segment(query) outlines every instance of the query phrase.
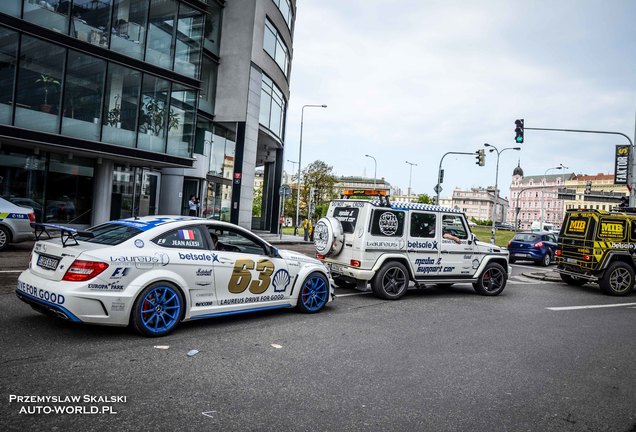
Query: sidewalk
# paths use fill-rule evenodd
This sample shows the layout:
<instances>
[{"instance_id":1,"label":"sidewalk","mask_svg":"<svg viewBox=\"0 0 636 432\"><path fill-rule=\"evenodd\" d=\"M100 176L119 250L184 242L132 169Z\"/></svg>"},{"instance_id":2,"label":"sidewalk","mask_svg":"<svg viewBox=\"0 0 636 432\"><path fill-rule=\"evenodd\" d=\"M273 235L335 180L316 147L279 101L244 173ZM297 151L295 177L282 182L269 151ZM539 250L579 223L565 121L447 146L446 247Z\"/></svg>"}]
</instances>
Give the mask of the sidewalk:
<instances>
[{"instance_id":1,"label":"sidewalk","mask_svg":"<svg viewBox=\"0 0 636 432\"><path fill-rule=\"evenodd\" d=\"M283 234L282 237L278 234L274 234L266 231L254 230L252 232L268 242L272 244L314 244L310 241L305 242L303 235L293 235Z\"/></svg>"}]
</instances>

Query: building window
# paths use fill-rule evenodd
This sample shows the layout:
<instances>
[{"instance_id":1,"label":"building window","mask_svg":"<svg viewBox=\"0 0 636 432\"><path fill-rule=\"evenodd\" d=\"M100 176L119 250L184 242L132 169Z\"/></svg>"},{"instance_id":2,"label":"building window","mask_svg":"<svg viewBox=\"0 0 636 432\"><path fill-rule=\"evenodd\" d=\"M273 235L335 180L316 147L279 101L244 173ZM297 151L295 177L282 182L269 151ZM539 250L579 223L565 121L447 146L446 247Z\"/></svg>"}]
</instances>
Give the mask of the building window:
<instances>
[{"instance_id":1,"label":"building window","mask_svg":"<svg viewBox=\"0 0 636 432\"><path fill-rule=\"evenodd\" d=\"M91 140L99 142L102 108L102 92L106 66L106 62L97 58L71 50L68 51L67 72L64 88L64 103L62 127L62 134Z\"/></svg>"},{"instance_id":2,"label":"building window","mask_svg":"<svg viewBox=\"0 0 636 432\"><path fill-rule=\"evenodd\" d=\"M174 70L189 77L198 78L198 72L200 68L201 50L201 46L203 31L204 15L200 12L181 3L179 10L176 38L176 44L175 63Z\"/></svg>"},{"instance_id":3,"label":"building window","mask_svg":"<svg viewBox=\"0 0 636 432\"><path fill-rule=\"evenodd\" d=\"M23 5L23 16L24 20L43 27L50 29L59 33L68 34L69 22L68 20L69 2L53 1L39 0L41 1L31 0L24 0Z\"/></svg>"},{"instance_id":4,"label":"building window","mask_svg":"<svg viewBox=\"0 0 636 432\"><path fill-rule=\"evenodd\" d=\"M108 47L108 37L111 27L110 23L111 7L112 0L73 0L72 10L71 31L71 35L80 40L96 45L104 47Z\"/></svg>"},{"instance_id":5,"label":"building window","mask_svg":"<svg viewBox=\"0 0 636 432\"><path fill-rule=\"evenodd\" d=\"M148 0L115 0L112 18L111 39L110 46L112 50L137 59L143 58L148 12Z\"/></svg>"},{"instance_id":6,"label":"building window","mask_svg":"<svg viewBox=\"0 0 636 432\"><path fill-rule=\"evenodd\" d=\"M2 27L0 27L0 60L0 124L12 124L12 110L14 89L18 44L18 33Z\"/></svg>"},{"instance_id":7,"label":"building window","mask_svg":"<svg viewBox=\"0 0 636 432\"><path fill-rule=\"evenodd\" d=\"M176 20L177 9L177 5L174 0L151 0L149 19L148 39L146 49L146 62L167 69L172 69L174 53L173 50L174 24Z\"/></svg>"},{"instance_id":8,"label":"building window","mask_svg":"<svg viewBox=\"0 0 636 432\"><path fill-rule=\"evenodd\" d=\"M21 0L4 0L0 2L0 12L13 16L18 17L20 16L20 12Z\"/></svg>"},{"instance_id":9,"label":"building window","mask_svg":"<svg viewBox=\"0 0 636 432\"><path fill-rule=\"evenodd\" d=\"M17 88L17 102L15 122L16 126L47 132L58 133L60 105L61 100L60 92L66 49L30 36L23 35L22 39Z\"/></svg>"},{"instance_id":10,"label":"building window","mask_svg":"<svg viewBox=\"0 0 636 432\"><path fill-rule=\"evenodd\" d=\"M169 82L165 80L146 74L143 77L141 103L139 114L138 148L161 153L165 152L166 138L166 126L170 127L174 127L175 113L168 111L168 106Z\"/></svg>"},{"instance_id":11,"label":"building window","mask_svg":"<svg viewBox=\"0 0 636 432\"><path fill-rule=\"evenodd\" d=\"M201 72L201 89L199 95L199 109L214 115L214 105L218 72L218 64L210 58L206 56L203 56Z\"/></svg>"},{"instance_id":12,"label":"building window","mask_svg":"<svg viewBox=\"0 0 636 432\"><path fill-rule=\"evenodd\" d=\"M213 3L208 6L208 13L205 20L204 35L204 48L214 54L219 55L221 28L221 21L222 11L221 7L213 2L210 3Z\"/></svg>"},{"instance_id":13,"label":"building window","mask_svg":"<svg viewBox=\"0 0 636 432\"><path fill-rule=\"evenodd\" d=\"M289 57L288 50L282 38L273 24L266 18L263 45L265 51L273 58L286 76L288 71Z\"/></svg>"},{"instance_id":14,"label":"building window","mask_svg":"<svg viewBox=\"0 0 636 432\"><path fill-rule=\"evenodd\" d=\"M104 108L102 141L130 147L134 147L136 143L138 107L142 73L137 71L111 63L108 68L106 94L104 101Z\"/></svg>"},{"instance_id":15,"label":"building window","mask_svg":"<svg viewBox=\"0 0 636 432\"><path fill-rule=\"evenodd\" d=\"M262 79L262 85L260 109L260 113L259 120L261 124L271 130L274 134L280 138L282 138L283 126L283 117L286 109L285 102L282 91L276 86L270 78L263 74Z\"/></svg>"},{"instance_id":16,"label":"building window","mask_svg":"<svg viewBox=\"0 0 636 432\"><path fill-rule=\"evenodd\" d=\"M276 5L280 11L290 30L292 26L292 20L293 16L292 9L290 2L290 0L273 0Z\"/></svg>"},{"instance_id":17,"label":"building window","mask_svg":"<svg viewBox=\"0 0 636 432\"><path fill-rule=\"evenodd\" d=\"M180 85L174 84L172 89L169 109L168 114L168 142L167 153L180 156L190 156L192 152L194 124L196 96L196 92Z\"/></svg>"}]
</instances>

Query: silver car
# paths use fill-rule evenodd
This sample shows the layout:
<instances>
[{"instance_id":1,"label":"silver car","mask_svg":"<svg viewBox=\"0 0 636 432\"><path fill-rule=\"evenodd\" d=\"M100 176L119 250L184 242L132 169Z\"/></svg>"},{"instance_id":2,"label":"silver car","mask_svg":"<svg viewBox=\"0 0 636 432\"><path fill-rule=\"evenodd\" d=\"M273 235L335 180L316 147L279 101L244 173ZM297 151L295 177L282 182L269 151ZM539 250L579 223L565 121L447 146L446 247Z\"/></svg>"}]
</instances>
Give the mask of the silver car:
<instances>
[{"instance_id":1,"label":"silver car","mask_svg":"<svg viewBox=\"0 0 636 432\"><path fill-rule=\"evenodd\" d=\"M35 222L35 214L33 208L18 206L0 197L0 251L5 250L10 243L15 243L34 239L34 232L30 224Z\"/></svg>"}]
</instances>

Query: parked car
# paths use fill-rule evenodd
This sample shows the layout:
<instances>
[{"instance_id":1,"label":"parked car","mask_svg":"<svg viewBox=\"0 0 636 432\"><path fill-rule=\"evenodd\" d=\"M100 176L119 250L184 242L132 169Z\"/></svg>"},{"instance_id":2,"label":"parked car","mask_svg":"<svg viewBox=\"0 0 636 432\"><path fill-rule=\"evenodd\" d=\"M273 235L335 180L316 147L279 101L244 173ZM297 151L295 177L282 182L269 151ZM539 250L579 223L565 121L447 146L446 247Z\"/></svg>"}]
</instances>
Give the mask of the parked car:
<instances>
[{"instance_id":1,"label":"parked car","mask_svg":"<svg viewBox=\"0 0 636 432\"><path fill-rule=\"evenodd\" d=\"M508 249L510 256L510 262L513 263L518 260L530 260L547 267L553 260L557 246L557 235L551 232L527 232L520 232L516 234L508 244Z\"/></svg>"},{"instance_id":2,"label":"parked car","mask_svg":"<svg viewBox=\"0 0 636 432\"><path fill-rule=\"evenodd\" d=\"M295 308L304 313L318 312L334 297L328 270L319 260L296 252L280 250L245 229L230 223L191 217L167 216L146 216L146 217L113 221L80 232L64 227L60 238L35 243L29 268L19 276L16 295L38 311L71 321L116 326L131 325L144 336L163 336L172 331L181 321L282 308ZM52 229L60 226L44 224Z\"/></svg>"},{"instance_id":3,"label":"parked car","mask_svg":"<svg viewBox=\"0 0 636 432\"><path fill-rule=\"evenodd\" d=\"M374 294L381 299L397 300L405 294L411 281L419 286L433 284L440 286L449 286L455 283L471 283L478 294L488 296L496 296L504 290L509 275L508 254L506 250L477 240L471 231L464 213L450 208L424 204L353 199L332 200L325 216L317 222L314 232L314 245L318 256L330 269L336 286L364 289L370 284Z\"/></svg>"},{"instance_id":4,"label":"parked car","mask_svg":"<svg viewBox=\"0 0 636 432\"><path fill-rule=\"evenodd\" d=\"M0 197L0 251L5 249L11 243L17 243L34 239L34 233L31 224L36 222L34 210L30 207L18 206Z\"/></svg>"}]
</instances>

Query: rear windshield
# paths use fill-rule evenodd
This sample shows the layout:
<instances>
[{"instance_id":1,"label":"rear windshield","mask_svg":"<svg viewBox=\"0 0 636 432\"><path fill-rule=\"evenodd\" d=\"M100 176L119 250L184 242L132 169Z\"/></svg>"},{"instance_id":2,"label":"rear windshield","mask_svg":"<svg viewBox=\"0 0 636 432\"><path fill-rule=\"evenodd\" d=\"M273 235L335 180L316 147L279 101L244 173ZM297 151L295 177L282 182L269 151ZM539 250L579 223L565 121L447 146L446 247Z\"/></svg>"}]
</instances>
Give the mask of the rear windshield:
<instances>
[{"instance_id":1,"label":"rear windshield","mask_svg":"<svg viewBox=\"0 0 636 432\"><path fill-rule=\"evenodd\" d=\"M109 245L117 245L137 235L143 231L138 228L127 225L123 225L114 223L108 223L90 228L86 231L93 233L93 237L78 235L77 240L93 243Z\"/></svg>"},{"instance_id":2,"label":"rear windshield","mask_svg":"<svg viewBox=\"0 0 636 432\"><path fill-rule=\"evenodd\" d=\"M343 229L344 233L353 233L355 230L355 228L358 217L359 208L345 207L334 207L333 217L340 221Z\"/></svg>"},{"instance_id":3,"label":"rear windshield","mask_svg":"<svg viewBox=\"0 0 636 432\"><path fill-rule=\"evenodd\" d=\"M540 240L540 236L536 234L530 233L519 233L521 234L516 234L513 239L513 241L528 242L534 242L538 240Z\"/></svg>"}]
</instances>

